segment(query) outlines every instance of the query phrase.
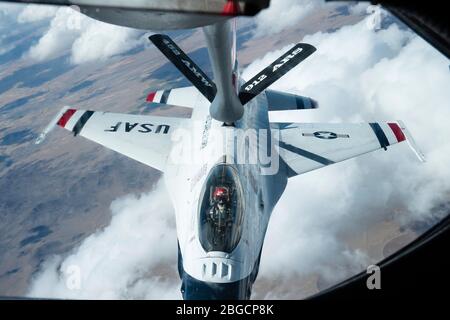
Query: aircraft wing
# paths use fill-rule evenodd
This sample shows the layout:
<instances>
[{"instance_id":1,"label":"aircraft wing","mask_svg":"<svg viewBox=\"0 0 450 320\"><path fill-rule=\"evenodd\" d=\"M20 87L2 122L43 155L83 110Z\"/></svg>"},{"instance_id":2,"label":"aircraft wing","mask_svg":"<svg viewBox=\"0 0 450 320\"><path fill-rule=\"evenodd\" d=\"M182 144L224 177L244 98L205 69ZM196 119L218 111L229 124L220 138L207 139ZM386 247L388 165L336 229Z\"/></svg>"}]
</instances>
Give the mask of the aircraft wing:
<instances>
[{"instance_id":1,"label":"aircraft wing","mask_svg":"<svg viewBox=\"0 0 450 320\"><path fill-rule=\"evenodd\" d=\"M164 171L172 145L171 137L176 129L186 124L191 119L181 118L125 114L83 110L71 109L66 107L61 111L38 139L36 143L40 143L55 124L72 132L76 136L78 135L98 143L108 148L161 171Z\"/></svg>"},{"instance_id":2,"label":"aircraft wing","mask_svg":"<svg viewBox=\"0 0 450 320\"><path fill-rule=\"evenodd\" d=\"M422 153L417 149L413 140L406 128L402 122L380 122L376 123L346 124L276 123L271 126L280 129L279 144L280 155L286 164L288 169L288 176L291 177L370 152L380 149L386 149L390 146L404 141L408 141L410 145L422 161L425 161Z\"/></svg>"}]
</instances>

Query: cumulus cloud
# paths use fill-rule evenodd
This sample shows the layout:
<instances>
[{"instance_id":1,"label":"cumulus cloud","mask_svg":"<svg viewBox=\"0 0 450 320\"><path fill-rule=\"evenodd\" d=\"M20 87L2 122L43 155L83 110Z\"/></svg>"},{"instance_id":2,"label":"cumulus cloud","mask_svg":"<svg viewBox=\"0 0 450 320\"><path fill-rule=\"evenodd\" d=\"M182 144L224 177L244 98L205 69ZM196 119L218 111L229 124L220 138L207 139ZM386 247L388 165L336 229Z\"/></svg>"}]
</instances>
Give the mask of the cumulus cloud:
<instances>
[{"instance_id":1,"label":"cumulus cloud","mask_svg":"<svg viewBox=\"0 0 450 320\"><path fill-rule=\"evenodd\" d=\"M105 228L86 238L81 245L65 257L55 256L45 262L40 272L34 279L30 288L28 295L32 297L87 299L174 299L181 298L179 281L176 269L177 245L174 216L172 207L163 183L159 182L154 190L149 193L138 196L130 195L116 200L111 204L112 218L110 224Z\"/></svg>"},{"instance_id":2,"label":"cumulus cloud","mask_svg":"<svg viewBox=\"0 0 450 320\"><path fill-rule=\"evenodd\" d=\"M20 23L27 23L40 21L49 19L54 17L59 7L54 6L42 5L35 5L27 5L19 14L16 20Z\"/></svg>"},{"instance_id":3,"label":"cumulus cloud","mask_svg":"<svg viewBox=\"0 0 450 320\"><path fill-rule=\"evenodd\" d=\"M284 29L299 23L304 19L325 8L331 8L331 4L327 3L323 0L271 0L270 6L268 9L261 12L255 17L255 27L254 34L256 37L265 36L278 33ZM377 12L377 14L381 12L380 6L372 6L367 3L360 2L346 4L351 15L358 15ZM337 3L333 5L337 8Z\"/></svg>"},{"instance_id":4,"label":"cumulus cloud","mask_svg":"<svg viewBox=\"0 0 450 320\"><path fill-rule=\"evenodd\" d=\"M350 14L357 15L367 13L373 13L373 12L377 7L378 9L381 7L371 5L370 6L368 2L357 2L349 6L349 10Z\"/></svg>"},{"instance_id":5,"label":"cumulus cloud","mask_svg":"<svg viewBox=\"0 0 450 320\"><path fill-rule=\"evenodd\" d=\"M404 121L427 156L427 164L419 163L406 144L392 146L387 153L380 151L338 164L291 179L285 193L273 214L268 231L262 260L260 278L280 281L318 273L328 286L376 262L361 250L351 250L343 239L352 235L361 234L375 224L394 219L401 225L405 226L414 221L431 221L438 216L448 213L434 209L440 204L446 204L450 188L449 182L450 142L447 138L450 133L447 123L450 116L448 105L450 99L448 61L433 48L411 32L402 30L395 23L385 30L374 31L368 18L353 26L346 26L334 33L319 33L305 37L303 41L315 45L319 50L298 67L274 84L273 88L313 97L320 102L320 109L308 111L272 113L271 121L326 122L356 122L400 119ZM243 76L248 79L287 50L290 46L269 54L252 64L244 71ZM269 293L259 292L264 297L291 297L301 295L298 288L281 287Z\"/></svg>"},{"instance_id":6,"label":"cumulus cloud","mask_svg":"<svg viewBox=\"0 0 450 320\"><path fill-rule=\"evenodd\" d=\"M121 54L141 44L141 38L142 32L132 29L108 24L95 20L83 15L73 8L64 7L56 10L41 10L38 16L40 20L53 16L48 29L34 46L29 50L28 54L33 60L42 61L66 54L70 54L71 62L75 64L105 60L115 55ZM31 19L29 12L32 8L26 7L19 16L18 20L23 22Z\"/></svg>"},{"instance_id":7,"label":"cumulus cloud","mask_svg":"<svg viewBox=\"0 0 450 320\"><path fill-rule=\"evenodd\" d=\"M283 196L273 213L265 241L259 277L255 285L255 297L266 298L303 297L303 291L291 284L297 278L318 275L325 287L366 268L375 259L366 252L350 247L345 239L362 233L377 224L395 220L399 225L406 226L413 221L427 221L439 214L434 208L448 200L450 169L449 112L448 103L450 99L448 61L420 38L394 24L383 30L370 29L369 17L355 25L343 27L335 32L310 35L302 40L317 46L317 52L274 84L273 88L313 97L320 102L320 109L270 114L271 121L324 122L355 122L400 119L404 121L427 156L427 164L419 163L405 143L390 147L388 152L380 151L302 175L291 179ZM80 298L152 298L179 297L179 281L176 275L176 239L172 210L161 184L155 191L139 198L131 196L113 203L111 225L86 239L80 247L66 256L47 261L34 281L29 295L36 296ZM272 51L247 67L242 76L247 79L269 64L288 48ZM64 271L74 265L80 267L82 278L82 291L68 290ZM160 265L171 270L171 276L163 277L159 275ZM262 288L261 283L271 284Z\"/></svg>"},{"instance_id":8,"label":"cumulus cloud","mask_svg":"<svg viewBox=\"0 0 450 320\"><path fill-rule=\"evenodd\" d=\"M141 43L139 36L142 33L135 30L95 21L95 22L90 23L74 42L72 46L72 61L76 64L97 60L105 60L108 58L118 54L123 53L137 46Z\"/></svg>"},{"instance_id":9,"label":"cumulus cloud","mask_svg":"<svg viewBox=\"0 0 450 320\"><path fill-rule=\"evenodd\" d=\"M73 42L79 35L80 30L72 27L67 22L77 18L78 20L78 13L68 8L59 8L50 23L50 26L47 32L39 39L38 43L30 48L28 55L33 59L39 61L50 59L63 54L70 48Z\"/></svg>"},{"instance_id":10,"label":"cumulus cloud","mask_svg":"<svg viewBox=\"0 0 450 320\"><path fill-rule=\"evenodd\" d=\"M314 11L324 6L324 0L272 0L269 9L261 12L255 18L256 27L255 34L259 36L276 33L298 22L313 12Z\"/></svg>"}]
</instances>

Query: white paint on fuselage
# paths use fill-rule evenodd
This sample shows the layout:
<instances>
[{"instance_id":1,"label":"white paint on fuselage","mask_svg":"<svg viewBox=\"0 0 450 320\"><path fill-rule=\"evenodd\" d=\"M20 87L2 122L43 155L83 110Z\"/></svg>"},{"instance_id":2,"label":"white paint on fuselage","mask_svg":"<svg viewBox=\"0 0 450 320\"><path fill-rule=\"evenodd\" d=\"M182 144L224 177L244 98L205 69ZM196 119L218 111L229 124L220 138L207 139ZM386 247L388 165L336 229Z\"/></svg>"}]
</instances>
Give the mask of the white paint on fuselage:
<instances>
[{"instance_id":1,"label":"white paint on fuselage","mask_svg":"<svg viewBox=\"0 0 450 320\"><path fill-rule=\"evenodd\" d=\"M243 118L235 123L235 127L225 126L209 116L209 102L198 93L198 97L193 107L192 120L192 128L183 128L183 132L199 137L205 134L205 128L209 128L209 134L206 146L199 138L188 147L200 160L189 163L179 163L169 160L164 177L168 191L171 196L175 209L178 241L183 259L183 269L191 276L199 280L219 283L236 281L247 277L252 271L258 259L263 243L265 233L272 209L284 189L287 177L283 174L271 176L262 176L259 163L253 164L234 164L235 147L233 138L235 130L258 129L269 129L266 99L263 95L246 105L245 112ZM212 168L219 163L223 162L223 158L237 169L244 192L244 215L241 238L237 246L231 253L211 252L205 252L199 240L199 206L202 189ZM225 137L223 147L218 148L216 136ZM227 268L228 272L223 277L222 268ZM212 275L213 262L217 273ZM182 139L181 144L187 144ZM256 149L248 152L258 152ZM260 205L263 200L264 206Z\"/></svg>"}]
</instances>

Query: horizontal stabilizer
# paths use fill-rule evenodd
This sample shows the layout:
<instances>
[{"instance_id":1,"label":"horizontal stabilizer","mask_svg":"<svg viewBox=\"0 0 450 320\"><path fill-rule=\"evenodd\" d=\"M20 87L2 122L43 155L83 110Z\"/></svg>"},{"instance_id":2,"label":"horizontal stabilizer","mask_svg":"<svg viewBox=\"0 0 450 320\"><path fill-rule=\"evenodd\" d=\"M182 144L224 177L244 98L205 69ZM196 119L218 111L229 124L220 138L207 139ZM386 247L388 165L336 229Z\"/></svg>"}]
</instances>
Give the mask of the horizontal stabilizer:
<instances>
[{"instance_id":1,"label":"horizontal stabilizer","mask_svg":"<svg viewBox=\"0 0 450 320\"><path fill-rule=\"evenodd\" d=\"M207 100L199 92L194 86L178 88L167 89L149 92L146 98L146 103L153 103L157 104L170 105L180 107L194 108L199 100Z\"/></svg>"},{"instance_id":2,"label":"horizontal stabilizer","mask_svg":"<svg viewBox=\"0 0 450 320\"><path fill-rule=\"evenodd\" d=\"M156 34L149 37L149 39L177 68L211 103L213 101L217 91L216 86L212 80L181 50L167 35Z\"/></svg>"},{"instance_id":3,"label":"horizontal stabilizer","mask_svg":"<svg viewBox=\"0 0 450 320\"><path fill-rule=\"evenodd\" d=\"M300 42L266 68L259 73L241 87L239 95L240 100L243 105L247 103L266 89L293 68L312 54L316 49L314 46Z\"/></svg>"},{"instance_id":4,"label":"horizontal stabilizer","mask_svg":"<svg viewBox=\"0 0 450 320\"><path fill-rule=\"evenodd\" d=\"M295 110L310 109L314 109L318 108L318 103L314 99L289 93L272 90L266 90L265 93L267 98L268 104L268 111L278 111Z\"/></svg>"}]
</instances>

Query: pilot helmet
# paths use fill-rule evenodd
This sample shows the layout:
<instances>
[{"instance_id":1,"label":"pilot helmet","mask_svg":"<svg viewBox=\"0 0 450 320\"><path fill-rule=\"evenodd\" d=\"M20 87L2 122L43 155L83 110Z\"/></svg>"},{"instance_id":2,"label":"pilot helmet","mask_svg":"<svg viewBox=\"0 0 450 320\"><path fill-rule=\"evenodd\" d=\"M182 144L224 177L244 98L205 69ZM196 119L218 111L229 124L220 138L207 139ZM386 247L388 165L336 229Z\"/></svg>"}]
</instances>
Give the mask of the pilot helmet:
<instances>
[{"instance_id":1,"label":"pilot helmet","mask_svg":"<svg viewBox=\"0 0 450 320\"><path fill-rule=\"evenodd\" d=\"M225 187L219 186L215 188L213 194L213 200L218 203L221 204L222 204L228 201L228 189Z\"/></svg>"}]
</instances>

